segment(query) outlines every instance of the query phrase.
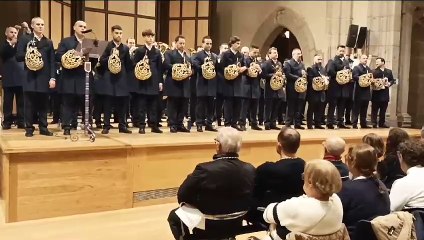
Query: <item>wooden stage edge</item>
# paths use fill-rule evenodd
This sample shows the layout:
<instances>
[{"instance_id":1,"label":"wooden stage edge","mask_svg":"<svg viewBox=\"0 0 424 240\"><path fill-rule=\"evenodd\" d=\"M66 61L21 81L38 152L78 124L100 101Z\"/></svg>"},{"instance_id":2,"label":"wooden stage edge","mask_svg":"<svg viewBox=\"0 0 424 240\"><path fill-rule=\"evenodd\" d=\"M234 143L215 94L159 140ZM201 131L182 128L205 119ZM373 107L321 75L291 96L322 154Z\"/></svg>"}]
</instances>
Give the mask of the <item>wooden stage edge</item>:
<instances>
[{"instance_id":1,"label":"wooden stage edge","mask_svg":"<svg viewBox=\"0 0 424 240\"><path fill-rule=\"evenodd\" d=\"M166 129L164 134L147 133L141 136L136 130L134 134L119 134L115 128L106 136L98 133L95 143L91 143L80 132L78 141L73 142L58 132L52 137L36 135L32 138L26 138L21 130L12 129L0 132L1 160L0 159L1 191L6 222L12 222L105 211L174 202L178 187L199 162L210 161L215 151L214 139L217 133L209 132L197 133L199 132L170 134ZM298 155L306 160L323 158L322 143L326 137L336 135L345 139L348 145L359 143L364 135L372 132L386 138L390 129L369 129L359 130L350 129L346 130L300 130L302 142ZM242 133L243 142L240 158L257 166L266 161L279 160L275 148L278 131L254 131L250 130ZM412 137L419 137L420 130L412 129L405 129Z\"/></svg>"}]
</instances>

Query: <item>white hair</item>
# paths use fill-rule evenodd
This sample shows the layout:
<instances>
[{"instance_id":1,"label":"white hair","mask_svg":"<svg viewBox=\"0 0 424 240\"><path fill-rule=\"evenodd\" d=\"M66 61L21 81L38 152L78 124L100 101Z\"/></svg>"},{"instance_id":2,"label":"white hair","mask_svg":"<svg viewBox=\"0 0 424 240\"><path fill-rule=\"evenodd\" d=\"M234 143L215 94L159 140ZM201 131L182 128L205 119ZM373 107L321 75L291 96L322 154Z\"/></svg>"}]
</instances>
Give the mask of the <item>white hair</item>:
<instances>
[{"instance_id":1,"label":"white hair","mask_svg":"<svg viewBox=\"0 0 424 240\"><path fill-rule=\"evenodd\" d=\"M43 22L44 20L40 17L35 17L31 19L31 27L35 22L36 20L41 19Z\"/></svg>"},{"instance_id":2,"label":"white hair","mask_svg":"<svg viewBox=\"0 0 424 240\"><path fill-rule=\"evenodd\" d=\"M235 129L231 127L224 127L218 129L218 135L216 139L219 143L221 147L222 152L225 153L238 153L240 150L242 142L242 138L240 132Z\"/></svg>"},{"instance_id":3,"label":"white hair","mask_svg":"<svg viewBox=\"0 0 424 240\"><path fill-rule=\"evenodd\" d=\"M345 144L346 146L345 140L342 139L342 138L335 136L325 139L324 146L326 148L328 153L333 155L338 156L342 155L345 150Z\"/></svg>"},{"instance_id":4,"label":"white hair","mask_svg":"<svg viewBox=\"0 0 424 240\"><path fill-rule=\"evenodd\" d=\"M245 46L241 48L241 52L244 53L246 53L250 51L249 47Z\"/></svg>"}]
</instances>

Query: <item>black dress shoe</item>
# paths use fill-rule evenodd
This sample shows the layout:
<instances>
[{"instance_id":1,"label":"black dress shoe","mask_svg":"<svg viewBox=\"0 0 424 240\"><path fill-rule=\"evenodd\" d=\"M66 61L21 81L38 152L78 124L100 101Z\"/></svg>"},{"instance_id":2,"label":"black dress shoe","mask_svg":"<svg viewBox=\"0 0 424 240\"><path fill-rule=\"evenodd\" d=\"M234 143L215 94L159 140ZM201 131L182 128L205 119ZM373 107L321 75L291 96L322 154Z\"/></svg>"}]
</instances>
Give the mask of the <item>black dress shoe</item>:
<instances>
[{"instance_id":1,"label":"black dress shoe","mask_svg":"<svg viewBox=\"0 0 424 240\"><path fill-rule=\"evenodd\" d=\"M65 129L63 135L71 135L70 130L71 129Z\"/></svg>"},{"instance_id":2,"label":"black dress shoe","mask_svg":"<svg viewBox=\"0 0 424 240\"><path fill-rule=\"evenodd\" d=\"M263 129L259 127L259 126L254 124L254 125L251 126L252 131L253 130L262 131Z\"/></svg>"},{"instance_id":3,"label":"black dress shoe","mask_svg":"<svg viewBox=\"0 0 424 240\"><path fill-rule=\"evenodd\" d=\"M278 125L284 125L285 124L284 121L278 121Z\"/></svg>"},{"instance_id":4,"label":"black dress shoe","mask_svg":"<svg viewBox=\"0 0 424 240\"><path fill-rule=\"evenodd\" d=\"M307 125L307 129L314 129L312 125Z\"/></svg>"},{"instance_id":5,"label":"black dress shoe","mask_svg":"<svg viewBox=\"0 0 424 240\"><path fill-rule=\"evenodd\" d=\"M108 134L109 133L109 129L105 129L107 128L103 129L101 133L104 134Z\"/></svg>"},{"instance_id":6,"label":"black dress shoe","mask_svg":"<svg viewBox=\"0 0 424 240\"><path fill-rule=\"evenodd\" d=\"M360 129L370 129L371 127L366 125L364 125L360 127L362 128Z\"/></svg>"},{"instance_id":7,"label":"black dress shoe","mask_svg":"<svg viewBox=\"0 0 424 240\"><path fill-rule=\"evenodd\" d=\"M217 132L218 130L213 128L213 126L211 125L206 125L205 130L206 131Z\"/></svg>"},{"instance_id":8,"label":"black dress shoe","mask_svg":"<svg viewBox=\"0 0 424 240\"><path fill-rule=\"evenodd\" d=\"M163 133L163 131L159 129L159 128L154 126L154 127L151 128L151 132L154 133Z\"/></svg>"},{"instance_id":9,"label":"black dress shoe","mask_svg":"<svg viewBox=\"0 0 424 240\"><path fill-rule=\"evenodd\" d=\"M3 130L7 130L11 129L11 125L3 125L2 128Z\"/></svg>"},{"instance_id":10,"label":"black dress shoe","mask_svg":"<svg viewBox=\"0 0 424 240\"><path fill-rule=\"evenodd\" d=\"M375 124L374 123L372 127L374 128L378 128L379 127Z\"/></svg>"},{"instance_id":11,"label":"black dress shoe","mask_svg":"<svg viewBox=\"0 0 424 240\"><path fill-rule=\"evenodd\" d=\"M334 125L327 125L327 128L330 129L335 129Z\"/></svg>"},{"instance_id":12,"label":"black dress shoe","mask_svg":"<svg viewBox=\"0 0 424 240\"><path fill-rule=\"evenodd\" d=\"M159 123L158 122L157 127L163 127L163 125Z\"/></svg>"},{"instance_id":13,"label":"black dress shoe","mask_svg":"<svg viewBox=\"0 0 424 240\"><path fill-rule=\"evenodd\" d=\"M295 129L305 130L303 129L305 129L303 126L299 125L295 125Z\"/></svg>"},{"instance_id":14,"label":"black dress shoe","mask_svg":"<svg viewBox=\"0 0 424 240\"><path fill-rule=\"evenodd\" d=\"M218 126L222 126L222 121L223 120L219 119L217 121Z\"/></svg>"},{"instance_id":15,"label":"black dress shoe","mask_svg":"<svg viewBox=\"0 0 424 240\"><path fill-rule=\"evenodd\" d=\"M380 128L390 128L388 125L384 124L383 125L379 125Z\"/></svg>"},{"instance_id":16,"label":"black dress shoe","mask_svg":"<svg viewBox=\"0 0 424 240\"><path fill-rule=\"evenodd\" d=\"M238 128L240 127L236 125L232 125L231 127L239 131L244 131L240 128Z\"/></svg>"},{"instance_id":17,"label":"black dress shoe","mask_svg":"<svg viewBox=\"0 0 424 240\"><path fill-rule=\"evenodd\" d=\"M177 131L179 132L188 133L191 131L184 126L179 126L181 127L177 127Z\"/></svg>"},{"instance_id":18,"label":"black dress shoe","mask_svg":"<svg viewBox=\"0 0 424 240\"><path fill-rule=\"evenodd\" d=\"M197 125L197 132L203 132L202 126L201 125Z\"/></svg>"},{"instance_id":19,"label":"black dress shoe","mask_svg":"<svg viewBox=\"0 0 424 240\"><path fill-rule=\"evenodd\" d=\"M33 137L33 132L26 132L25 135L25 137Z\"/></svg>"},{"instance_id":20,"label":"black dress shoe","mask_svg":"<svg viewBox=\"0 0 424 240\"><path fill-rule=\"evenodd\" d=\"M25 129L25 125L23 124L18 124L17 127L19 129Z\"/></svg>"},{"instance_id":21,"label":"black dress shoe","mask_svg":"<svg viewBox=\"0 0 424 240\"><path fill-rule=\"evenodd\" d=\"M139 128L139 134L145 134L145 127L143 126Z\"/></svg>"},{"instance_id":22,"label":"black dress shoe","mask_svg":"<svg viewBox=\"0 0 424 240\"><path fill-rule=\"evenodd\" d=\"M243 131L246 131L247 130L245 125L240 125L240 129Z\"/></svg>"},{"instance_id":23,"label":"black dress shoe","mask_svg":"<svg viewBox=\"0 0 424 240\"><path fill-rule=\"evenodd\" d=\"M273 130L280 130L282 129L274 125L273 125L269 127Z\"/></svg>"},{"instance_id":24,"label":"black dress shoe","mask_svg":"<svg viewBox=\"0 0 424 240\"><path fill-rule=\"evenodd\" d=\"M346 120L345 125L352 125L352 122L351 121L347 121Z\"/></svg>"},{"instance_id":25,"label":"black dress shoe","mask_svg":"<svg viewBox=\"0 0 424 240\"><path fill-rule=\"evenodd\" d=\"M315 125L315 129L324 129L326 128L320 125Z\"/></svg>"},{"instance_id":26,"label":"black dress shoe","mask_svg":"<svg viewBox=\"0 0 424 240\"><path fill-rule=\"evenodd\" d=\"M342 129L349 129L351 128L343 124L337 126L339 127L337 128Z\"/></svg>"},{"instance_id":27,"label":"black dress shoe","mask_svg":"<svg viewBox=\"0 0 424 240\"><path fill-rule=\"evenodd\" d=\"M265 124L265 130L271 130L271 128L269 124Z\"/></svg>"},{"instance_id":28,"label":"black dress shoe","mask_svg":"<svg viewBox=\"0 0 424 240\"><path fill-rule=\"evenodd\" d=\"M352 127L354 129L358 129L358 128L357 124L353 124Z\"/></svg>"},{"instance_id":29,"label":"black dress shoe","mask_svg":"<svg viewBox=\"0 0 424 240\"><path fill-rule=\"evenodd\" d=\"M44 131L40 131L40 135L49 136L53 136L53 133L47 130L42 130Z\"/></svg>"},{"instance_id":30,"label":"black dress shoe","mask_svg":"<svg viewBox=\"0 0 424 240\"><path fill-rule=\"evenodd\" d=\"M170 127L170 133L177 133L178 132L176 127Z\"/></svg>"},{"instance_id":31,"label":"black dress shoe","mask_svg":"<svg viewBox=\"0 0 424 240\"><path fill-rule=\"evenodd\" d=\"M121 128L123 129L119 129L119 133L123 133L130 134L133 132L131 131L127 128Z\"/></svg>"},{"instance_id":32,"label":"black dress shoe","mask_svg":"<svg viewBox=\"0 0 424 240\"><path fill-rule=\"evenodd\" d=\"M265 125L263 123L263 122L260 121L258 125L261 126Z\"/></svg>"}]
</instances>

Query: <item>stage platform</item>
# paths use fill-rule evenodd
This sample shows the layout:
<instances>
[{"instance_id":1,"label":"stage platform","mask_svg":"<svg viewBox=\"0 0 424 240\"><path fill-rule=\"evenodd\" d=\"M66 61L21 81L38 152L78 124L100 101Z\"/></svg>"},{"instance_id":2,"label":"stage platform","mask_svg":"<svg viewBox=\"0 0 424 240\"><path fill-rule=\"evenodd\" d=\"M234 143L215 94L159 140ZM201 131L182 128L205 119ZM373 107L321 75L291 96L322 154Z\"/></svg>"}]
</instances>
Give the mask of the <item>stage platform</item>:
<instances>
[{"instance_id":1,"label":"stage platform","mask_svg":"<svg viewBox=\"0 0 424 240\"><path fill-rule=\"evenodd\" d=\"M188 174L192 172L196 164L210 160L215 151L214 139L217 133L209 132L176 133L172 135L166 128L164 134L156 134L148 132L144 135L139 134L136 128L133 134L119 134L117 129L112 129L110 134L104 136L98 131L96 141L92 144L81 132L79 140L74 142L62 135L62 131L58 132L52 137L40 136L37 131L33 138L26 138L22 130L14 129L0 132L1 158L1 176L2 196L6 222L11 222L105 211L174 202L178 187ZM373 132L386 137L389 129L352 130L300 130L302 142L298 155L306 160L322 158L323 154L322 142L327 136L336 135L344 138L348 144L359 143L365 134ZM256 166L266 161L274 161L279 159L275 149L278 131L255 131L249 130L243 133L243 143L240 155L242 160L249 162ZM404 129L417 138L421 131L413 129Z\"/></svg>"}]
</instances>

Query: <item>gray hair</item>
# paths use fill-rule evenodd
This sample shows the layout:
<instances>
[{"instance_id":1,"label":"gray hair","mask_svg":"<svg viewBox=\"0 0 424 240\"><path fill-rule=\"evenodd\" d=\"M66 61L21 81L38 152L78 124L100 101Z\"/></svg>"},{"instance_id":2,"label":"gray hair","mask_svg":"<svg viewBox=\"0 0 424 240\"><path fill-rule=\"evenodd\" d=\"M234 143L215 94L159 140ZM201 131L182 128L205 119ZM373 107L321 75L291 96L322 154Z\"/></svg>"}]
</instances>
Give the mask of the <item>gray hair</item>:
<instances>
[{"instance_id":1,"label":"gray hair","mask_svg":"<svg viewBox=\"0 0 424 240\"><path fill-rule=\"evenodd\" d=\"M36 20L40 19L44 21L41 17L35 17L31 19L31 25L33 25L34 24Z\"/></svg>"},{"instance_id":2,"label":"gray hair","mask_svg":"<svg viewBox=\"0 0 424 240\"><path fill-rule=\"evenodd\" d=\"M224 127L218 129L218 135L216 139L219 143L221 147L222 152L225 153L238 153L240 150L242 142L242 138L240 132L235 129L231 127Z\"/></svg>"},{"instance_id":3,"label":"gray hair","mask_svg":"<svg viewBox=\"0 0 424 240\"><path fill-rule=\"evenodd\" d=\"M341 156L345 150L346 143L345 142L342 138L335 136L325 139L324 146L329 154L337 156Z\"/></svg>"}]
</instances>

